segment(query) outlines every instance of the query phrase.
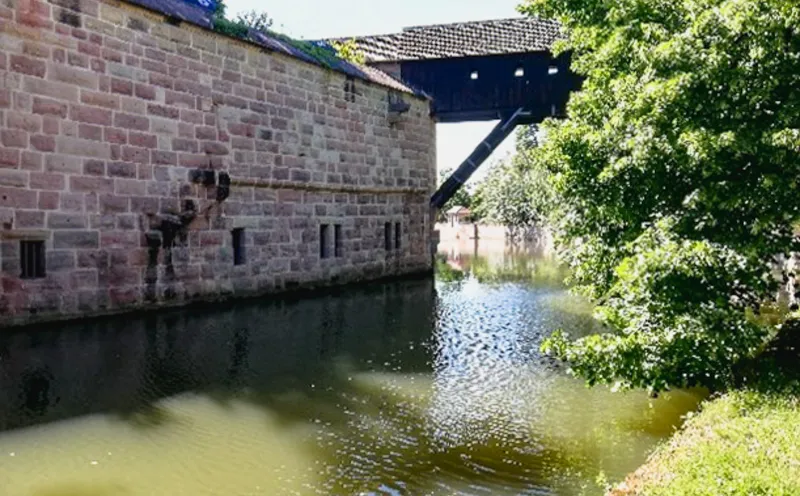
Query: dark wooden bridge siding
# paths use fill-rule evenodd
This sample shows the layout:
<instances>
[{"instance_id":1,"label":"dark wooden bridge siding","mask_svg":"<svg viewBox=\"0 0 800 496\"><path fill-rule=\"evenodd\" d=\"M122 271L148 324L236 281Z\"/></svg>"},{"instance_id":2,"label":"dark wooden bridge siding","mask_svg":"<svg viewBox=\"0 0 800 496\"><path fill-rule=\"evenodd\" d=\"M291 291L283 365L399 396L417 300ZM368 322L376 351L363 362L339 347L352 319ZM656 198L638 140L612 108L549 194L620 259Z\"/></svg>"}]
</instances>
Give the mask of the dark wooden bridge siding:
<instances>
[{"instance_id":1,"label":"dark wooden bridge siding","mask_svg":"<svg viewBox=\"0 0 800 496\"><path fill-rule=\"evenodd\" d=\"M531 122L537 122L547 116L564 114L569 92L579 87L579 78L569 71L569 58L567 54L554 59L548 52L428 60L408 61L402 63L402 77L405 82L433 97L433 111L439 122L453 122L487 120L495 120L512 113L520 107L525 107L532 111ZM525 74L520 77L515 75L518 68L522 68ZM551 75L548 70L552 67L558 68L558 73ZM476 70L479 78L474 80L470 77Z\"/></svg>"}]
</instances>

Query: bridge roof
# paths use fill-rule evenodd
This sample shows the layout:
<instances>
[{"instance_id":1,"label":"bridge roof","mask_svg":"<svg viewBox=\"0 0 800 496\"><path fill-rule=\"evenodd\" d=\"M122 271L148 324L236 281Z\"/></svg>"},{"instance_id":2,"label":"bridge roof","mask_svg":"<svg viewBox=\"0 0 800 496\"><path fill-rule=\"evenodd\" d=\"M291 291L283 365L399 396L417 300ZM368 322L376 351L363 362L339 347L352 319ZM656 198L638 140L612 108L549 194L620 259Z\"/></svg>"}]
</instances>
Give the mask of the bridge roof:
<instances>
[{"instance_id":1,"label":"bridge roof","mask_svg":"<svg viewBox=\"0 0 800 496\"><path fill-rule=\"evenodd\" d=\"M562 27L557 21L527 17L410 27L399 33L371 36L356 37L356 41L360 50L364 52L369 62L379 62L435 59L548 51L555 41L563 37Z\"/></svg>"}]
</instances>

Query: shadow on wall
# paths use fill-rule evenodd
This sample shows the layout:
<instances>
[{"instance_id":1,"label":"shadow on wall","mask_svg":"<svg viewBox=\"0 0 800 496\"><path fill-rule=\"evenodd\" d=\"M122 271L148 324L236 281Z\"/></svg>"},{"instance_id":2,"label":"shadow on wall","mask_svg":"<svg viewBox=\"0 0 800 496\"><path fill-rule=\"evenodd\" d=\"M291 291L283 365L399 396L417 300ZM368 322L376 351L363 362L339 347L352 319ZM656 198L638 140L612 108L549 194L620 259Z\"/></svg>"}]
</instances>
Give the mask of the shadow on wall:
<instances>
[{"instance_id":1,"label":"shadow on wall","mask_svg":"<svg viewBox=\"0 0 800 496\"><path fill-rule=\"evenodd\" d=\"M431 336L434 324L435 290L432 279L368 285L362 288L333 291L317 298L238 303L219 310L183 310L129 317L99 319L86 323L0 334L0 431L13 429L95 413L113 412L143 429L170 421L156 404L157 400L187 392L207 394L222 403L248 390L248 398L261 404L280 394L304 388L311 384L338 380L332 370L341 359L358 367L367 363L385 363L393 354L404 353L404 373L429 371L429 359L424 348L408 351L408 342ZM280 410L280 405L275 405L277 413L284 413L289 421L296 412Z\"/></svg>"}]
</instances>

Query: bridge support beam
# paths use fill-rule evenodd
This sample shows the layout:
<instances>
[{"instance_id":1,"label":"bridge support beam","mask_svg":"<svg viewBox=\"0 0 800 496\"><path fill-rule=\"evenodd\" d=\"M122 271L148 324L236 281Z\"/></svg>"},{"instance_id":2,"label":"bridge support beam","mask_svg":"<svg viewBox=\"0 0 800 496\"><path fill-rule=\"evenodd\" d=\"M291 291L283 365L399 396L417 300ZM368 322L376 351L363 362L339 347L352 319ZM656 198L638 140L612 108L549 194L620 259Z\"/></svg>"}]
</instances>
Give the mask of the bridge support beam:
<instances>
[{"instance_id":1,"label":"bridge support beam","mask_svg":"<svg viewBox=\"0 0 800 496\"><path fill-rule=\"evenodd\" d=\"M436 209L441 209L455 194L472 175L521 122L531 115L524 108L520 108L510 116L502 120L477 147L472 153L441 186L431 198L431 205Z\"/></svg>"}]
</instances>

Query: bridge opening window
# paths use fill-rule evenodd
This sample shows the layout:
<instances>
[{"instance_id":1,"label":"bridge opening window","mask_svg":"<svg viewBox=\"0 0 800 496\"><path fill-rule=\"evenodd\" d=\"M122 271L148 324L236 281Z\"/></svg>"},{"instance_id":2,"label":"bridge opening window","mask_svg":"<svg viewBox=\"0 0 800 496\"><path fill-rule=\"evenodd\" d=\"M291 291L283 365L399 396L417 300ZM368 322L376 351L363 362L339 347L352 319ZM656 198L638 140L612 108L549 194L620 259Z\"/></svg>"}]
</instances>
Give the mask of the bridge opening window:
<instances>
[{"instance_id":1,"label":"bridge opening window","mask_svg":"<svg viewBox=\"0 0 800 496\"><path fill-rule=\"evenodd\" d=\"M236 266L244 265L246 261L245 256L245 240L244 242L245 230L242 228L232 229L232 240L234 264Z\"/></svg>"},{"instance_id":2,"label":"bridge opening window","mask_svg":"<svg viewBox=\"0 0 800 496\"><path fill-rule=\"evenodd\" d=\"M334 257L338 258L342 257L343 252L342 247L342 225L336 224L334 227Z\"/></svg>"},{"instance_id":3,"label":"bridge opening window","mask_svg":"<svg viewBox=\"0 0 800 496\"><path fill-rule=\"evenodd\" d=\"M556 66L550 66L548 69L548 75L553 76L559 73L559 68Z\"/></svg>"},{"instance_id":4,"label":"bridge opening window","mask_svg":"<svg viewBox=\"0 0 800 496\"><path fill-rule=\"evenodd\" d=\"M28 279L45 278L45 248L44 241L20 241L20 245L21 279Z\"/></svg>"},{"instance_id":5,"label":"bridge opening window","mask_svg":"<svg viewBox=\"0 0 800 496\"><path fill-rule=\"evenodd\" d=\"M471 72L470 77L471 80L478 80L479 78L479 71L476 70Z\"/></svg>"},{"instance_id":6,"label":"bridge opening window","mask_svg":"<svg viewBox=\"0 0 800 496\"><path fill-rule=\"evenodd\" d=\"M392 231L392 225L390 222L386 222L384 228L384 233L385 251L392 251L392 241L391 237Z\"/></svg>"},{"instance_id":7,"label":"bridge opening window","mask_svg":"<svg viewBox=\"0 0 800 496\"><path fill-rule=\"evenodd\" d=\"M519 78L520 77L524 77L525 73L524 67L520 66L516 68L514 75Z\"/></svg>"},{"instance_id":8,"label":"bridge opening window","mask_svg":"<svg viewBox=\"0 0 800 496\"><path fill-rule=\"evenodd\" d=\"M395 242L394 246L396 250L400 250L402 246L402 227L401 223L397 222L399 223L395 223Z\"/></svg>"},{"instance_id":9,"label":"bridge opening window","mask_svg":"<svg viewBox=\"0 0 800 496\"><path fill-rule=\"evenodd\" d=\"M327 224L320 225L320 230L319 240L320 242L319 247L320 259L326 259L330 257L329 243L330 231L330 226Z\"/></svg>"}]
</instances>

